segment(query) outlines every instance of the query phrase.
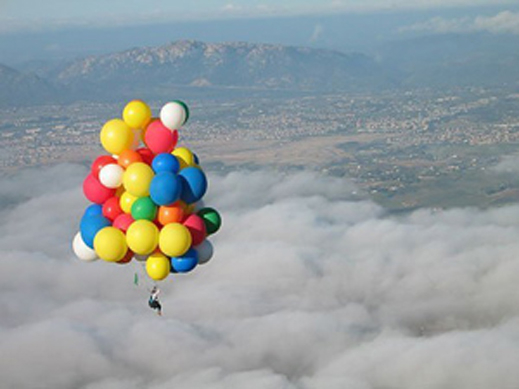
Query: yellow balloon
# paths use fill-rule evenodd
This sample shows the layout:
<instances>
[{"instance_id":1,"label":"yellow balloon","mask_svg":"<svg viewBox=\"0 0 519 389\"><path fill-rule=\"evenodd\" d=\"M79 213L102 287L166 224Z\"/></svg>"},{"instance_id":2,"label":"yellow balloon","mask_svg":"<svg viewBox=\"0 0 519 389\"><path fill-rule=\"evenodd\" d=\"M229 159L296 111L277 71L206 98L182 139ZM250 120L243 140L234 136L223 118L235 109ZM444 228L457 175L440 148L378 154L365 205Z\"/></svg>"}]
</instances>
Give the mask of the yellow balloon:
<instances>
[{"instance_id":1,"label":"yellow balloon","mask_svg":"<svg viewBox=\"0 0 519 389\"><path fill-rule=\"evenodd\" d=\"M150 107L144 102L140 100L133 100L126 105L123 111L123 119L126 124L133 129L142 129L150 122L152 114Z\"/></svg>"},{"instance_id":2,"label":"yellow balloon","mask_svg":"<svg viewBox=\"0 0 519 389\"><path fill-rule=\"evenodd\" d=\"M131 148L134 138L131 128L123 121L119 119L113 119L107 122L106 122L101 131L100 136L101 143L105 150L111 154L118 154L127 149Z\"/></svg>"},{"instance_id":3,"label":"yellow balloon","mask_svg":"<svg viewBox=\"0 0 519 389\"><path fill-rule=\"evenodd\" d=\"M126 242L126 238L123 232L116 228L112 227L104 227L95 235L94 242L94 250L99 257L107 261L116 262L124 258L127 252L128 247Z\"/></svg>"},{"instance_id":4,"label":"yellow balloon","mask_svg":"<svg viewBox=\"0 0 519 389\"><path fill-rule=\"evenodd\" d=\"M177 157L178 160L180 165L180 169L183 169L187 167L193 166L195 165L195 161L193 153L187 148L185 147L179 147L175 149L170 153Z\"/></svg>"},{"instance_id":5,"label":"yellow balloon","mask_svg":"<svg viewBox=\"0 0 519 389\"><path fill-rule=\"evenodd\" d=\"M131 209L133 205L133 204L138 198L139 197L133 195L126 191L124 191L120 198L119 202L120 206L124 213L131 214Z\"/></svg>"},{"instance_id":6,"label":"yellow balloon","mask_svg":"<svg viewBox=\"0 0 519 389\"><path fill-rule=\"evenodd\" d=\"M146 270L149 277L157 281L162 280L168 276L171 270L170 260L162 253L155 253L150 255L146 261Z\"/></svg>"},{"instance_id":7,"label":"yellow balloon","mask_svg":"<svg viewBox=\"0 0 519 389\"><path fill-rule=\"evenodd\" d=\"M135 196L140 197L145 197L149 195L149 190L151 182L154 176L154 173L151 167L145 163L141 162L135 162L128 166L123 176L123 184L127 192Z\"/></svg>"},{"instance_id":8,"label":"yellow balloon","mask_svg":"<svg viewBox=\"0 0 519 389\"><path fill-rule=\"evenodd\" d=\"M126 239L128 246L135 254L142 255L146 255L152 253L157 247L159 239L159 231L157 226L153 223L147 220L137 220L130 225L126 233Z\"/></svg>"},{"instance_id":9,"label":"yellow balloon","mask_svg":"<svg viewBox=\"0 0 519 389\"><path fill-rule=\"evenodd\" d=\"M165 254L173 257L180 256L186 253L192 244L192 238L188 229L183 225L179 223L170 223L163 227L159 235L159 246L161 251Z\"/></svg>"},{"instance_id":10,"label":"yellow balloon","mask_svg":"<svg viewBox=\"0 0 519 389\"><path fill-rule=\"evenodd\" d=\"M119 186L116 190L115 196L121 198L121 197L125 191L124 187L122 186L123 185Z\"/></svg>"}]
</instances>

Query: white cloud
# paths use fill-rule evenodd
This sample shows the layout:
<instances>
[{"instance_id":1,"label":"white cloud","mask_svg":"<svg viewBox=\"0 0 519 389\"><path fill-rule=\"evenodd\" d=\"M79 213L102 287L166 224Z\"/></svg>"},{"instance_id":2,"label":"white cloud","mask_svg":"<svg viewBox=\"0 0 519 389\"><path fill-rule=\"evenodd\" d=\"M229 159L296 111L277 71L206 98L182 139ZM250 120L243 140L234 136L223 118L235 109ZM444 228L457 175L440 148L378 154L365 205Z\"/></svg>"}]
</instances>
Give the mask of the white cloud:
<instances>
[{"instance_id":1,"label":"white cloud","mask_svg":"<svg viewBox=\"0 0 519 389\"><path fill-rule=\"evenodd\" d=\"M137 262L124 266L100 262L86 264L74 259L69 246L85 203L79 187L85 168L69 165L20 174L12 178L0 178L0 195L10 203L1 210L0 245L4 251L0 263L0 373L4 387L37 387L101 389L114 388L305 388L462 388L519 387L519 376L511 373L519 356L519 306L515 300L519 286L519 205L490 210L458 209L441 212L420 210L406 216L392 217L371 201L352 199L353 185L346 181L310 173L235 172L225 176L210 175L210 189L206 203L219 209L224 216L224 228L214 237L215 259L189 274L170 277L162 283L164 317L155 316L146 305L147 290L133 286L133 273L141 269Z\"/></svg>"},{"instance_id":2,"label":"white cloud","mask_svg":"<svg viewBox=\"0 0 519 389\"><path fill-rule=\"evenodd\" d=\"M91 0L80 7L74 2L64 2L60 0L47 0L43 3L29 0L25 1L9 2L10 6L0 16L0 34L70 28L88 28L111 27L199 20L224 20L230 18L260 18L284 16L317 15L334 15L338 13L394 11L406 11L420 9L443 9L453 7L472 7L479 6L515 4L516 0L362 0L332 0L325 2L306 1L300 2L277 0L265 0L259 3L242 0L224 1L209 1L185 2L166 0L156 0L145 7L139 2L131 2L119 0L112 0L108 3L100 0Z\"/></svg>"},{"instance_id":3,"label":"white cloud","mask_svg":"<svg viewBox=\"0 0 519 389\"><path fill-rule=\"evenodd\" d=\"M473 18L460 18L448 19L441 17L436 17L424 22L419 23L409 26L402 27L399 32L419 31L437 33L460 33L483 32L488 32L497 34L504 33L519 34L519 13L505 11L490 17L480 16Z\"/></svg>"},{"instance_id":4,"label":"white cloud","mask_svg":"<svg viewBox=\"0 0 519 389\"><path fill-rule=\"evenodd\" d=\"M322 24L319 23L315 25L313 31L309 40L310 43L314 43L320 40L322 37L324 33L324 28Z\"/></svg>"}]
</instances>

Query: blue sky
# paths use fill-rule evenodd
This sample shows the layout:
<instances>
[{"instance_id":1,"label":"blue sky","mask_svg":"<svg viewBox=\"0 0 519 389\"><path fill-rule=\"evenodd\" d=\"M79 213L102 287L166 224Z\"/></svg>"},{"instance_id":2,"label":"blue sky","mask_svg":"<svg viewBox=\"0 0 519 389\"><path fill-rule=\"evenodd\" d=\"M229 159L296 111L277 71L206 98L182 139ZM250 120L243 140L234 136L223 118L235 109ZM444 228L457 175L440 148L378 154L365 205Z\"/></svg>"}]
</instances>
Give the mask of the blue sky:
<instances>
[{"instance_id":1,"label":"blue sky","mask_svg":"<svg viewBox=\"0 0 519 389\"><path fill-rule=\"evenodd\" d=\"M453 7L453 6L470 7L485 5L511 4L515 1L499 0L343 0L261 0L257 1L243 0L198 0L194 1L176 0L92 0L85 1L62 0L0 0L0 32L55 29L60 27L79 26L97 26L150 24L172 20L204 20L234 18L248 18L276 16L328 14L355 12L367 12L384 10L399 11L407 9Z\"/></svg>"}]
</instances>

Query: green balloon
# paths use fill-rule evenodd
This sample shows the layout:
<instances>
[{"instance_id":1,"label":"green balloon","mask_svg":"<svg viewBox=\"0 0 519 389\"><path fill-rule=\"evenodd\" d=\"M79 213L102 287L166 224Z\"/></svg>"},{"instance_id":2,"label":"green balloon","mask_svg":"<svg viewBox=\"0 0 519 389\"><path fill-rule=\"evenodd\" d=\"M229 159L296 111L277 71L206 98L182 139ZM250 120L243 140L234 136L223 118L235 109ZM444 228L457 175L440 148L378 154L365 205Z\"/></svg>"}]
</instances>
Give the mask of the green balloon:
<instances>
[{"instance_id":1,"label":"green balloon","mask_svg":"<svg viewBox=\"0 0 519 389\"><path fill-rule=\"evenodd\" d=\"M211 208L202 208L196 213L201 217L204 222L208 234L213 234L218 231L220 227L222 222L221 217L215 209Z\"/></svg>"},{"instance_id":2,"label":"green balloon","mask_svg":"<svg viewBox=\"0 0 519 389\"><path fill-rule=\"evenodd\" d=\"M184 122L181 124L183 125L188 121L190 114L189 108L188 107L186 103L180 100L175 100L173 101L181 105L184 109L186 113L186 116Z\"/></svg>"},{"instance_id":3,"label":"green balloon","mask_svg":"<svg viewBox=\"0 0 519 389\"><path fill-rule=\"evenodd\" d=\"M146 220L153 221L157 214L157 207L150 197L141 197L134 202L131 209L131 214L134 220L140 220L144 219Z\"/></svg>"}]
</instances>

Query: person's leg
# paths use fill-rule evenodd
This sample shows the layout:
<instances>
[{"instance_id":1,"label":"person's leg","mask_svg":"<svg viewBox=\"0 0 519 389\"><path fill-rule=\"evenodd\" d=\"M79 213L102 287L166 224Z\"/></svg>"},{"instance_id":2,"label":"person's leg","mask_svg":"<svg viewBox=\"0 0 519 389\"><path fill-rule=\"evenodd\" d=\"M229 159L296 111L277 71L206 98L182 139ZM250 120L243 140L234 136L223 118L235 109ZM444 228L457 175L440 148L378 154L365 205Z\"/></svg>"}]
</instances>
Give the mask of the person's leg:
<instances>
[{"instance_id":1,"label":"person's leg","mask_svg":"<svg viewBox=\"0 0 519 389\"><path fill-rule=\"evenodd\" d=\"M161 315L162 314L161 309L162 309L161 304L157 301L158 316L159 315Z\"/></svg>"}]
</instances>

